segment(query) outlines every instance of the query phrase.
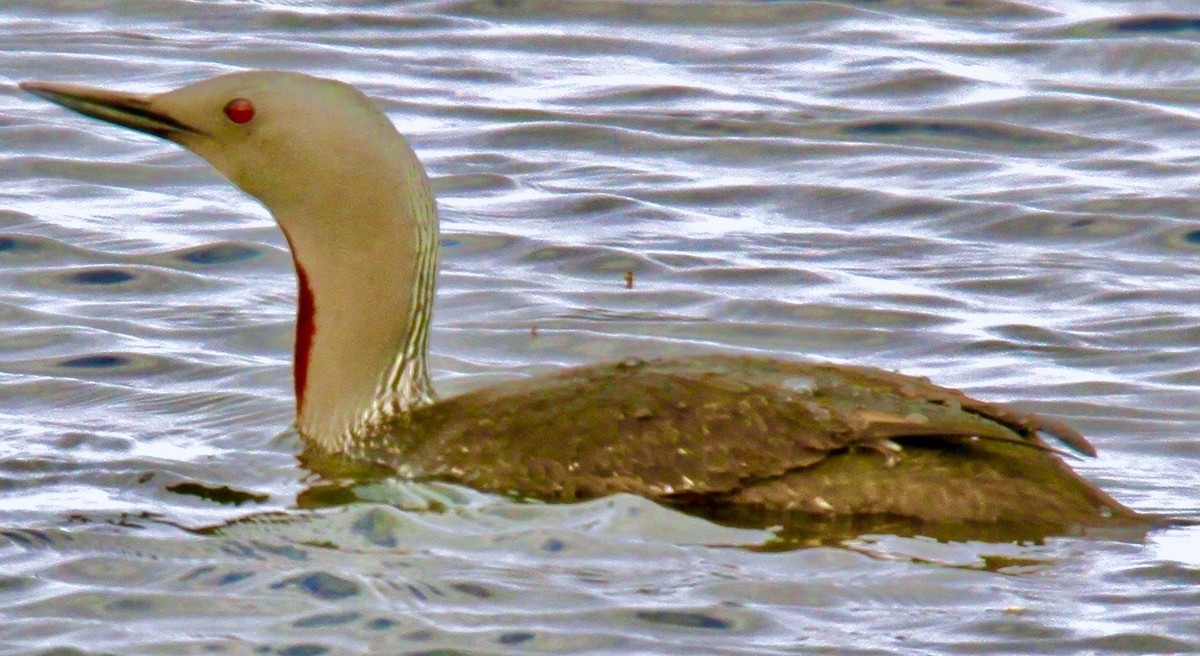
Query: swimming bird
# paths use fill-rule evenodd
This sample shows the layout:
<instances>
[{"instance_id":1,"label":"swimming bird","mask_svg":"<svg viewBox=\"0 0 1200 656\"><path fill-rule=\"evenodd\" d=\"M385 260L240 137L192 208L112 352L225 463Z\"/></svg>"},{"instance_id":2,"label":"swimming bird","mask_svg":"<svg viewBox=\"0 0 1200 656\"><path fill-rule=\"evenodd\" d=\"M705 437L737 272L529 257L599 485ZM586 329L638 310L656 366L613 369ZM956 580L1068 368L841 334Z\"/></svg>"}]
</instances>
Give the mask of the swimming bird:
<instances>
[{"instance_id":1,"label":"swimming bird","mask_svg":"<svg viewBox=\"0 0 1200 656\"><path fill-rule=\"evenodd\" d=\"M630 492L673 506L738 518L898 518L926 525L980 526L999 523L1054 532L1140 517L1071 469L1061 456L1068 450L1091 457L1096 451L1082 435L1058 420L979 400L922 379L868 367L715 354L676 359L635 359L570 368L437 400L429 375L426 358L440 242L435 200L424 166L386 115L360 91L344 83L293 72L247 71L223 75L160 94L140 95L67 84L26 82L22 89L82 114L172 141L196 154L270 210L290 245L298 281L298 312L294 351L296 426L310 453L377 465L418 480L441 480L523 498L565 502Z\"/></svg>"}]
</instances>

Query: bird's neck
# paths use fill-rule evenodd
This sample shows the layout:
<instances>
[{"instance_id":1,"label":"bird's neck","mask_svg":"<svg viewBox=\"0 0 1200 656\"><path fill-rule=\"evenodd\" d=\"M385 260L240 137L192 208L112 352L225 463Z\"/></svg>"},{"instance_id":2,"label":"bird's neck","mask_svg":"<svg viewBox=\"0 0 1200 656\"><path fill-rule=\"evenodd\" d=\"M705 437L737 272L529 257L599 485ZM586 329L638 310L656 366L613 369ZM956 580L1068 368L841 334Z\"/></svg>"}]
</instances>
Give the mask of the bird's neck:
<instances>
[{"instance_id":1,"label":"bird's neck","mask_svg":"<svg viewBox=\"0 0 1200 656\"><path fill-rule=\"evenodd\" d=\"M345 450L362 432L381 420L434 401L434 395L427 368L428 334L433 302L438 252L437 212L428 180L415 155L382 165L385 170L348 171L338 185L297 195L300 201L271 203L272 210L286 235L296 264L299 296L294 367L298 429L304 436L331 451Z\"/></svg>"}]
</instances>

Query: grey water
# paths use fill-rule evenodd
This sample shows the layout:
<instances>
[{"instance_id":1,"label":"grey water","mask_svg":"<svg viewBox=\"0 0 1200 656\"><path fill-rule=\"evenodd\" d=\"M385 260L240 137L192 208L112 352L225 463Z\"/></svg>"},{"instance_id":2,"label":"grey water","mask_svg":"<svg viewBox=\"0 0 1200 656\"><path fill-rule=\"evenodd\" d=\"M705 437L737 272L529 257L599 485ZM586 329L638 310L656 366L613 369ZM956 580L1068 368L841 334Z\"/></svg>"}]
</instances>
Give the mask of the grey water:
<instances>
[{"instance_id":1,"label":"grey water","mask_svg":"<svg viewBox=\"0 0 1200 656\"><path fill-rule=\"evenodd\" d=\"M289 366L296 287L285 242L264 210L178 147L79 117L17 90L18 80L53 80L139 91L160 91L244 67L299 70L355 83L382 105L431 170L443 219L442 264L432 346L436 382L443 393L570 364L639 355L726 351L855 362L896 369L1069 420L1098 445L1100 457L1073 465L1125 503L1141 511L1200 517L1200 6L1190 1L846 0L821 2L311 1L63 0L0 3L0 654L889 654L1131 654L1200 652L1200 530L1184 527L1155 531L1143 540L1056 538L1035 544L952 543L879 535L776 552L769 532L725 528L626 496L561 507L523 504L462 489L378 484L341 503L315 509L298 501L315 480L298 462Z\"/></svg>"}]
</instances>

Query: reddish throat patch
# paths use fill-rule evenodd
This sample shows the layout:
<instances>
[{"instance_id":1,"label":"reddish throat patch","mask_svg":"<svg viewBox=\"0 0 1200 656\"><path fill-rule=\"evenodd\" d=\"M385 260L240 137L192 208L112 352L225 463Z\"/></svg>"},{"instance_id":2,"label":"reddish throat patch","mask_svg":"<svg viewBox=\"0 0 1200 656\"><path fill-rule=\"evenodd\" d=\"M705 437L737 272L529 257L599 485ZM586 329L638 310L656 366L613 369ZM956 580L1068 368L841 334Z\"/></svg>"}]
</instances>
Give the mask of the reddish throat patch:
<instances>
[{"instance_id":1,"label":"reddish throat patch","mask_svg":"<svg viewBox=\"0 0 1200 656\"><path fill-rule=\"evenodd\" d=\"M315 329L315 309L312 291L305 271L298 261L294 261L298 279L298 306L294 353L294 383L298 414L303 409L307 382L308 368Z\"/></svg>"}]
</instances>

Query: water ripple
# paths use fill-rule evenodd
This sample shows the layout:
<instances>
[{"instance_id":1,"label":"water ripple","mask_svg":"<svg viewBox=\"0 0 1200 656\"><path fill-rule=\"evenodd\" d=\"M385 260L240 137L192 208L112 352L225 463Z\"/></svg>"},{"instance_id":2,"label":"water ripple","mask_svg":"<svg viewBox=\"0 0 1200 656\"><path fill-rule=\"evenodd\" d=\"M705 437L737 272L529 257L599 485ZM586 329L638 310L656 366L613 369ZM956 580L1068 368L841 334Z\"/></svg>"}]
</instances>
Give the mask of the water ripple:
<instances>
[{"instance_id":1,"label":"water ripple","mask_svg":"<svg viewBox=\"0 0 1200 656\"><path fill-rule=\"evenodd\" d=\"M297 464L289 365L296 285L285 243L265 211L180 149L81 119L16 90L16 80L45 79L150 91L245 67L298 69L351 81L378 99L430 167L442 211L442 270L432 346L438 386L448 392L590 359L717 350L856 362L903 370L1071 420L1100 447L1102 458L1077 464L1084 474L1138 509L1196 517L1200 317L1196 156L1198 24L1194 11L1148 0L1121 3L1003 0L776 2L574 2L507 0L222 3L128 0L102 9L82 3L2 7L5 81L0 97L0 477L0 650L17 653L508 654L545 653L1185 653L1200 650L1194 610L1197 534L1182 526L1133 545L1113 536L1030 545L942 544L885 535L775 554L769 533L732 530L624 497L571 506L523 504L462 490L322 487Z\"/></svg>"}]
</instances>

